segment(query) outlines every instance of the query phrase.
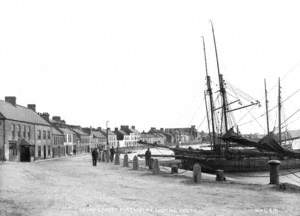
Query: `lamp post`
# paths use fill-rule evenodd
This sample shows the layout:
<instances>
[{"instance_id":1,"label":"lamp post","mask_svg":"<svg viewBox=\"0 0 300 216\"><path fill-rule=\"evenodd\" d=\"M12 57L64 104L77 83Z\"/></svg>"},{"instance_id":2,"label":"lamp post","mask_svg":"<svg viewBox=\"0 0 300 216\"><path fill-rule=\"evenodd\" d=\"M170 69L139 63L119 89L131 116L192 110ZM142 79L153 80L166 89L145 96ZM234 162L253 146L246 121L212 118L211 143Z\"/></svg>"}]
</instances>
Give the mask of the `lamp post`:
<instances>
[{"instance_id":1,"label":"lamp post","mask_svg":"<svg viewBox=\"0 0 300 216\"><path fill-rule=\"evenodd\" d=\"M109 121L106 121L106 131L107 145L107 149L109 149L109 141L108 136L109 138L108 133L108 125Z\"/></svg>"}]
</instances>

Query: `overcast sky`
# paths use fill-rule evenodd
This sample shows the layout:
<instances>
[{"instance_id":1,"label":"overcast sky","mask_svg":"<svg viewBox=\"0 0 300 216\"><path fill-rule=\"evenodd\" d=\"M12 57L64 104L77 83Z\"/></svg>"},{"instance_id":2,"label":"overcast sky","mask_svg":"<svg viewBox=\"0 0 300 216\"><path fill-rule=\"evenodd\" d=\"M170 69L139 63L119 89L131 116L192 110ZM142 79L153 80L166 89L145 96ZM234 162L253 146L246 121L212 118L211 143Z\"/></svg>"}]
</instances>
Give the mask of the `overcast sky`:
<instances>
[{"instance_id":1,"label":"overcast sky","mask_svg":"<svg viewBox=\"0 0 300 216\"><path fill-rule=\"evenodd\" d=\"M51 116L59 115L69 123L85 126L105 126L105 121L110 120L109 126L114 127L121 124L135 125L140 129L146 129L151 126L160 127L185 127L193 124L199 127L205 114L203 95L205 88L205 71L203 57L201 35L205 36L207 47L208 69L216 83L216 66L209 20L214 21L220 64L220 69L227 81L257 99L263 99L263 79L267 78L269 88L275 85L279 76L283 78L282 83L283 98L287 97L299 88L300 76L300 17L298 1L182 1L171 0L133 1L113 1L63 0L41 1L2 0L0 4L0 98L7 96L16 96L18 104L36 103L38 112L49 112ZM286 116L290 115L300 107L300 97L296 95L284 105ZM294 116L291 128L300 128L300 113ZM275 104L278 90L274 87L270 94L270 100ZM245 127L244 130L262 130L265 126L264 119L260 119L262 127ZM252 115L258 115L265 110L261 108ZM202 124L200 128L206 130L208 124ZM275 116L271 124L275 125Z\"/></svg>"}]
</instances>

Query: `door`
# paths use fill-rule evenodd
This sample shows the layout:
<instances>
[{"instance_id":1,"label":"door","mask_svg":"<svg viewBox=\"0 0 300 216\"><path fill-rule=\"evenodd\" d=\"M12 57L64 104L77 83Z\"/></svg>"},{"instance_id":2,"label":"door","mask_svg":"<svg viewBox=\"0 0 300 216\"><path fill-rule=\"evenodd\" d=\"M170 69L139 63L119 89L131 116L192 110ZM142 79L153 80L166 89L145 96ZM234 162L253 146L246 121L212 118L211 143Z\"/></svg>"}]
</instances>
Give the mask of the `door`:
<instances>
[{"instance_id":1,"label":"door","mask_svg":"<svg viewBox=\"0 0 300 216\"><path fill-rule=\"evenodd\" d=\"M30 147L28 146L21 146L20 151L20 161L23 162L30 162Z\"/></svg>"},{"instance_id":2,"label":"door","mask_svg":"<svg viewBox=\"0 0 300 216\"><path fill-rule=\"evenodd\" d=\"M46 150L46 146L43 146L44 154L44 159L46 159L46 152L47 154Z\"/></svg>"}]
</instances>

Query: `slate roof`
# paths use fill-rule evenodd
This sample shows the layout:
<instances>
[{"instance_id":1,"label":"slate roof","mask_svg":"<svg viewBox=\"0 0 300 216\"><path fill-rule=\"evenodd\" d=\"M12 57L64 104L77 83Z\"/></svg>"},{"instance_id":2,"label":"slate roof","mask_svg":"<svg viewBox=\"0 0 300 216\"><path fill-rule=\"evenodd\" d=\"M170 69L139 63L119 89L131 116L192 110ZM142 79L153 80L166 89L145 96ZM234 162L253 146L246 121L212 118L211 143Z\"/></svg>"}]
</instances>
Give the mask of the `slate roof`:
<instances>
[{"instance_id":1,"label":"slate roof","mask_svg":"<svg viewBox=\"0 0 300 216\"><path fill-rule=\"evenodd\" d=\"M54 127L52 127L52 133L56 135L63 135L63 133L59 131L59 130Z\"/></svg>"},{"instance_id":2,"label":"slate roof","mask_svg":"<svg viewBox=\"0 0 300 216\"><path fill-rule=\"evenodd\" d=\"M22 106L18 105L15 106L9 103L2 100L0 100L0 113L4 118L12 120L25 122L35 124L40 124L50 126L50 124L35 112L32 110Z\"/></svg>"},{"instance_id":3,"label":"slate roof","mask_svg":"<svg viewBox=\"0 0 300 216\"><path fill-rule=\"evenodd\" d=\"M71 131L72 130L76 133L82 136L90 136L81 129L76 127L71 127Z\"/></svg>"}]
</instances>

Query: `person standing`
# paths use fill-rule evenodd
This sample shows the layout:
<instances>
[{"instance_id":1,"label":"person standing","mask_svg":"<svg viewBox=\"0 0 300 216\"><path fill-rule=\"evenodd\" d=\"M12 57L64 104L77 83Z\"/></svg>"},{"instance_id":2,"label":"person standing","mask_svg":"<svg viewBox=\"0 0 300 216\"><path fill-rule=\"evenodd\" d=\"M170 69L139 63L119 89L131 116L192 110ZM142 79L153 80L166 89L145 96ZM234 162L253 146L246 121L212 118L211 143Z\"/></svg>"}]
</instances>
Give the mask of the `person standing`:
<instances>
[{"instance_id":1,"label":"person standing","mask_svg":"<svg viewBox=\"0 0 300 216\"><path fill-rule=\"evenodd\" d=\"M97 166L98 153L97 148L94 148L92 152L92 158L93 166Z\"/></svg>"},{"instance_id":2,"label":"person standing","mask_svg":"<svg viewBox=\"0 0 300 216\"><path fill-rule=\"evenodd\" d=\"M115 151L114 147L112 146L110 150L110 158L111 162L113 162Z\"/></svg>"},{"instance_id":3,"label":"person standing","mask_svg":"<svg viewBox=\"0 0 300 216\"><path fill-rule=\"evenodd\" d=\"M145 153L145 157L146 167L147 165L150 169L151 164L150 163L151 156L151 152L149 148L148 148L146 152Z\"/></svg>"}]
</instances>

